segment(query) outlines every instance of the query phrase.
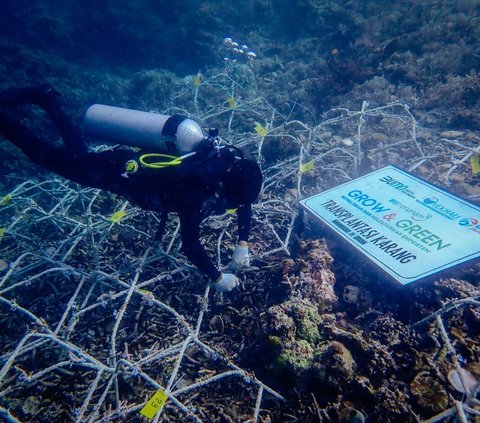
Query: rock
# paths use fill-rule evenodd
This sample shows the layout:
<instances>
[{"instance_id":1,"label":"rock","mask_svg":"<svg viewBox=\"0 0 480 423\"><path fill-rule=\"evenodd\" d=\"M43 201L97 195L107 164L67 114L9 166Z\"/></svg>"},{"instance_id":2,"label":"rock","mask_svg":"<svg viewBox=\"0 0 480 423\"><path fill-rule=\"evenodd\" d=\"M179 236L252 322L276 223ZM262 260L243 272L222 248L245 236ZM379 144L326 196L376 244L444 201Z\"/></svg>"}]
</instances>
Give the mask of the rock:
<instances>
[{"instance_id":1,"label":"rock","mask_svg":"<svg viewBox=\"0 0 480 423\"><path fill-rule=\"evenodd\" d=\"M9 264L6 260L2 259L0 259L0 271L3 271L9 268Z\"/></svg>"},{"instance_id":2,"label":"rock","mask_svg":"<svg viewBox=\"0 0 480 423\"><path fill-rule=\"evenodd\" d=\"M286 260L283 265L283 279L291 285L292 295L298 298L306 298L323 310L328 310L338 300L334 292L335 277L331 269L333 260L325 243L315 240L312 241L301 241L299 246L298 259L294 260Z\"/></svg>"},{"instance_id":3,"label":"rock","mask_svg":"<svg viewBox=\"0 0 480 423\"><path fill-rule=\"evenodd\" d=\"M283 346L297 338L305 340L313 344L321 338L318 329L318 325L322 319L316 307L307 300L291 299L281 304L270 307L266 312L264 328L267 334L281 337Z\"/></svg>"},{"instance_id":4,"label":"rock","mask_svg":"<svg viewBox=\"0 0 480 423\"><path fill-rule=\"evenodd\" d=\"M352 285L346 285L344 288L342 297L345 302L354 304L358 302L360 295L361 291L359 287Z\"/></svg>"},{"instance_id":5,"label":"rock","mask_svg":"<svg viewBox=\"0 0 480 423\"><path fill-rule=\"evenodd\" d=\"M373 141L377 143L385 142L388 141L389 137L385 134L381 133L373 133L368 136L368 138L372 141Z\"/></svg>"},{"instance_id":6,"label":"rock","mask_svg":"<svg viewBox=\"0 0 480 423\"><path fill-rule=\"evenodd\" d=\"M333 135L333 138L337 143L342 144L349 147L352 146L353 146L354 142L352 138L348 137L345 137L345 138L338 135Z\"/></svg>"},{"instance_id":7,"label":"rock","mask_svg":"<svg viewBox=\"0 0 480 423\"><path fill-rule=\"evenodd\" d=\"M30 415L35 414L38 410L41 404L40 400L35 396L30 396L25 399L25 400L22 407L22 410L25 414Z\"/></svg>"},{"instance_id":8,"label":"rock","mask_svg":"<svg viewBox=\"0 0 480 423\"><path fill-rule=\"evenodd\" d=\"M391 132L396 132L401 131L405 129L405 123L404 123L399 119L391 116L383 118L379 123L379 127L380 126Z\"/></svg>"},{"instance_id":9,"label":"rock","mask_svg":"<svg viewBox=\"0 0 480 423\"><path fill-rule=\"evenodd\" d=\"M416 345L419 339L417 333L408 325L396 319L391 314L381 314L373 321L366 326L372 339L376 339L383 345L390 347L401 345L405 346L408 345Z\"/></svg>"},{"instance_id":10,"label":"rock","mask_svg":"<svg viewBox=\"0 0 480 423\"><path fill-rule=\"evenodd\" d=\"M320 348L315 355L315 374L323 383L327 383L332 388L342 386L353 377L357 366L350 351L343 343L336 341L330 341L318 347Z\"/></svg>"},{"instance_id":11,"label":"rock","mask_svg":"<svg viewBox=\"0 0 480 423\"><path fill-rule=\"evenodd\" d=\"M223 334L224 332L224 324L223 320L220 315L216 315L212 317L209 322L210 328L219 334Z\"/></svg>"},{"instance_id":12,"label":"rock","mask_svg":"<svg viewBox=\"0 0 480 423\"><path fill-rule=\"evenodd\" d=\"M348 138L342 138L340 141L340 143L344 145L349 147L352 146L353 146L354 142L351 138L347 137Z\"/></svg>"},{"instance_id":13,"label":"rock","mask_svg":"<svg viewBox=\"0 0 480 423\"><path fill-rule=\"evenodd\" d=\"M444 138L451 139L455 139L460 137L464 135L464 132L462 131L458 131L453 130L449 131L444 131L440 133L440 136Z\"/></svg>"},{"instance_id":14,"label":"rock","mask_svg":"<svg viewBox=\"0 0 480 423\"><path fill-rule=\"evenodd\" d=\"M383 386L376 391L375 397L374 402L375 400L374 412L383 417L379 420L385 423L404 422L409 422L412 414L409 402L409 395L403 391L404 388L400 386L388 386Z\"/></svg>"},{"instance_id":15,"label":"rock","mask_svg":"<svg viewBox=\"0 0 480 423\"><path fill-rule=\"evenodd\" d=\"M314 357L314 349L306 340L299 340L291 343L288 349L284 349L280 355L278 356L274 365L277 369L275 370L286 371L295 375L301 374L310 368Z\"/></svg>"},{"instance_id":16,"label":"rock","mask_svg":"<svg viewBox=\"0 0 480 423\"><path fill-rule=\"evenodd\" d=\"M462 393L467 394L473 391L476 386L478 382L472 374L468 371L464 369L460 369L460 372L456 370L451 370L448 374L448 379L451 384L457 391Z\"/></svg>"},{"instance_id":17,"label":"rock","mask_svg":"<svg viewBox=\"0 0 480 423\"><path fill-rule=\"evenodd\" d=\"M480 379L480 362L472 362L470 363L469 363L465 366L467 371L469 371L472 375L478 379Z\"/></svg>"}]
</instances>

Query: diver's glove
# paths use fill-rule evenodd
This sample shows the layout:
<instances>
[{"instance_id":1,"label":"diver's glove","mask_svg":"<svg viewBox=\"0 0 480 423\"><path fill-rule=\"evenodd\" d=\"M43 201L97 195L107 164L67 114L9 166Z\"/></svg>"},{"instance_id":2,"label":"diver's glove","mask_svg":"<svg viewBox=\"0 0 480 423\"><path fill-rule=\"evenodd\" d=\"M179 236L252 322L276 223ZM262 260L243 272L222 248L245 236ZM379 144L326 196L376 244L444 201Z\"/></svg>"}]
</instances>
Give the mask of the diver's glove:
<instances>
[{"instance_id":1,"label":"diver's glove","mask_svg":"<svg viewBox=\"0 0 480 423\"><path fill-rule=\"evenodd\" d=\"M238 278L234 275L230 273L222 273L216 282L213 283L213 287L219 292L228 292L235 288L239 283L239 282Z\"/></svg>"},{"instance_id":2,"label":"diver's glove","mask_svg":"<svg viewBox=\"0 0 480 423\"><path fill-rule=\"evenodd\" d=\"M243 268L247 268L250 267L250 262L249 251L248 246L237 245L232 256L231 262L230 262L228 267L233 270L239 270Z\"/></svg>"}]
</instances>

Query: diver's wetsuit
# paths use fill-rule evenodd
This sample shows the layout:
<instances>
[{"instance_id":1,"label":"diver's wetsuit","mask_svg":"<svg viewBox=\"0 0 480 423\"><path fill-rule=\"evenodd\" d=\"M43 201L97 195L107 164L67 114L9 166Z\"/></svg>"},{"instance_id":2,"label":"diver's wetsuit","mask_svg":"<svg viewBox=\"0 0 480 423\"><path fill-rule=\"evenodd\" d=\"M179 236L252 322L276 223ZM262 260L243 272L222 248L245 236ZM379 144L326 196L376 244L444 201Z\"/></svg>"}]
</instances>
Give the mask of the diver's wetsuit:
<instances>
[{"instance_id":1,"label":"diver's wetsuit","mask_svg":"<svg viewBox=\"0 0 480 423\"><path fill-rule=\"evenodd\" d=\"M111 151L89 152L79 133L60 107L55 97L51 95L41 99L30 100L10 89L6 94L0 93L0 106L33 103L43 107L60 132L65 147L52 146L38 137L16 119L0 111L0 134L16 145L34 162L70 180L86 186L103 189L123 196L133 203L144 209L161 212L164 217L167 212L176 212L180 218L183 249L188 259L212 280L216 281L221 274L206 253L199 240L199 226L204 218L212 214L221 214L231 208L237 208L239 240L248 241L251 217L251 204L235 204L224 195L224 181L235 158L234 153L227 148L220 149L220 152L200 157L195 156L185 159L181 165L159 169L139 168L138 172L125 176L125 164L129 160L138 158L139 153L127 148L121 148Z\"/></svg>"}]
</instances>

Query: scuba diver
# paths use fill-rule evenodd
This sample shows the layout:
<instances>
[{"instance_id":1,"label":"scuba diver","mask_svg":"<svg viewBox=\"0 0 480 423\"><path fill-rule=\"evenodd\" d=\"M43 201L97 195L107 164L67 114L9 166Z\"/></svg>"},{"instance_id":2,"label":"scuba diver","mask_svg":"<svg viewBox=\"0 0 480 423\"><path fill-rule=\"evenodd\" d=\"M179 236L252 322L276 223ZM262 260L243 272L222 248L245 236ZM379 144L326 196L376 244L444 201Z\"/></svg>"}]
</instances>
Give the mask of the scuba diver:
<instances>
[{"instance_id":1,"label":"scuba diver","mask_svg":"<svg viewBox=\"0 0 480 423\"><path fill-rule=\"evenodd\" d=\"M141 208L161 213L160 225L156 236L157 240L163 235L169 211L177 213L180 219L182 247L188 259L209 278L217 291L229 292L239 284L238 278L232 273L222 273L212 262L200 242L200 224L208 215L225 213L229 209L237 209L238 241L228 268L231 272L250 266L248 242L251 219L251 205L258 197L262 183L262 173L256 162L244 158L240 150L231 146L220 146L217 129L211 129L207 134L195 120L179 115L168 116L94 104L86 111L85 126L88 134L104 141L123 140L125 144L147 147L159 142L160 137L164 143L163 147L170 153L181 153L181 157L157 153L145 154L127 146L99 152L89 152L81 134L61 108L58 99L59 93L50 86L22 88L10 88L0 92L0 106L37 105L44 109L59 132L64 146L53 145L41 139L17 119L9 114L0 111L0 134L19 148L32 161L65 178L83 185L108 191L119 195ZM170 163L151 161L165 156L171 159Z\"/></svg>"}]
</instances>

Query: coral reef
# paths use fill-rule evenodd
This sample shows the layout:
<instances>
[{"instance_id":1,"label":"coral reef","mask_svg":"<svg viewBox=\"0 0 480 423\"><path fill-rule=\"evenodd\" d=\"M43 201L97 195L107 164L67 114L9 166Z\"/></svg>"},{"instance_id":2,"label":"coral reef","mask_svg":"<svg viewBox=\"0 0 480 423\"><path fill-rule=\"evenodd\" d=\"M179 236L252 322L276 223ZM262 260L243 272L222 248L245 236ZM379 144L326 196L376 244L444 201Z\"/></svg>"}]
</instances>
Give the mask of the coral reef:
<instances>
[{"instance_id":1,"label":"coral reef","mask_svg":"<svg viewBox=\"0 0 480 423\"><path fill-rule=\"evenodd\" d=\"M336 302L336 296L334 292L335 277L330 268L333 260L325 244L318 240L311 240L307 242L300 241L298 256L296 260L289 259L284 261L283 270L283 281L287 283L291 286L291 296L303 299L307 299L317 305L321 311L326 311L330 306Z\"/></svg>"},{"instance_id":2,"label":"coral reef","mask_svg":"<svg viewBox=\"0 0 480 423\"><path fill-rule=\"evenodd\" d=\"M447 408L449 400L447 393L440 383L425 372L418 373L410 384L410 391L414 396L418 405L424 410L430 413L438 413Z\"/></svg>"},{"instance_id":3,"label":"coral reef","mask_svg":"<svg viewBox=\"0 0 480 423\"><path fill-rule=\"evenodd\" d=\"M249 2L139 1L98 3L42 0L28 4L5 0L0 17L0 87L48 82L61 92L68 111L80 125L86 105L96 102L147 110L190 114L217 128L227 141L241 145L267 168L265 204L255 210L255 219L274 222L265 232L256 227L252 246L253 268L243 275L239 292L208 303L202 338L218 347L218 351L268 381L287 398L260 412L262 421L338 421L413 422L431 417L465 399L457 379L466 372L478 381L480 314L478 304L463 302L478 297L480 266L472 264L447 277L399 291L321 228L309 223L305 233L292 235L301 241L282 244L274 254L264 255L281 238L283 243L300 197L342 183L356 175L392 163L478 204L480 177L472 172L469 160L480 142L479 3L471 0L422 2L393 0L387 8L383 2L257 0ZM85 398L93 378L90 369L61 368L42 377L43 367L65 360L65 353L51 348L26 354L9 375L0 406L14 410L24 421L75 421L80 392ZM156 286L140 301L132 301L135 311L128 316L118 338L125 342L118 355L144 360L150 352L174 343L178 336L177 328L149 308L154 299L189 314L203 300L198 293L204 283L186 267ZM25 289L8 289L5 295L15 302L2 308L0 339L3 359L15 348L16 334L30 330L42 336L42 322L29 323L26 317L11 319L17 303L53 324L61 320L61 305L80 282L70 274L62 274ZM72 263L82 271L90 266L131 279L131 262L137 263L150 244L157 218L140 212L137 219L106 232L99 256L80 241ZM57 244L65 240L67 223L77 221L81 228L87 218L73 210L67 219L50 222L48 213L41 217L42 224L32 224L43 192L10 207L12 215L2 223L2 229L16 219L31 219L25 232L1 245L0 276L4 277L22 252L43 252L41 266L53 265ZM108 359L107 334L112 332L119 306L112 297L112 280L99 287L96 277L88 281L100 308L80 324L74 341L100 359ZM198 392L198 413L207 421L246 421L242 400L254 404L253 395L243 387L222 400L231 410L219 403L220 388ZM7 143L0 143L4 171L0 183L2 196L26 180L42 181L42 174ZM184 375L176 381L179 390L220 368L218 357L210 363L197 349L190 349ZM227 247L218 251L218 260L223 262L232 246L229 218L206 223L206 244L213 254L215 242L222 239ZM241 39L256 51L256 60L245 63L225 59L221 42L226 35ZM144 401L148 390L125 368L119 380L119 400ZM372 107L403 103L411 118L395 109L365 116L361 133L355 121L348 119L348 110L360 110L365 101ZM152 278L184 259L178 254L179 242L173 238L164 255L146 273ZM41 120L39 110L27 110L25 119L38 134L56 141L57 132ZM298 182L298 155L310 154L320 157L314 171L302 174L303 188ZM170 359L141 367L162 382L174 366ZM112 210L117 200L103 194L93 216ZM449 310L442 314L449 343L435 319L413 326L439 310ZM424 151L421 158L408 142L412 130ZM29 258L12 284L36 266ZM37 385L25 381L36 370L42 378ZM253 129L258 122L267 133L261 138ZM68 372L74 372L82 383L78 386ZM105 397L115 396L106 388ZM207 360L209 367L198 370Z\"/></svg>"}]
</instances>

